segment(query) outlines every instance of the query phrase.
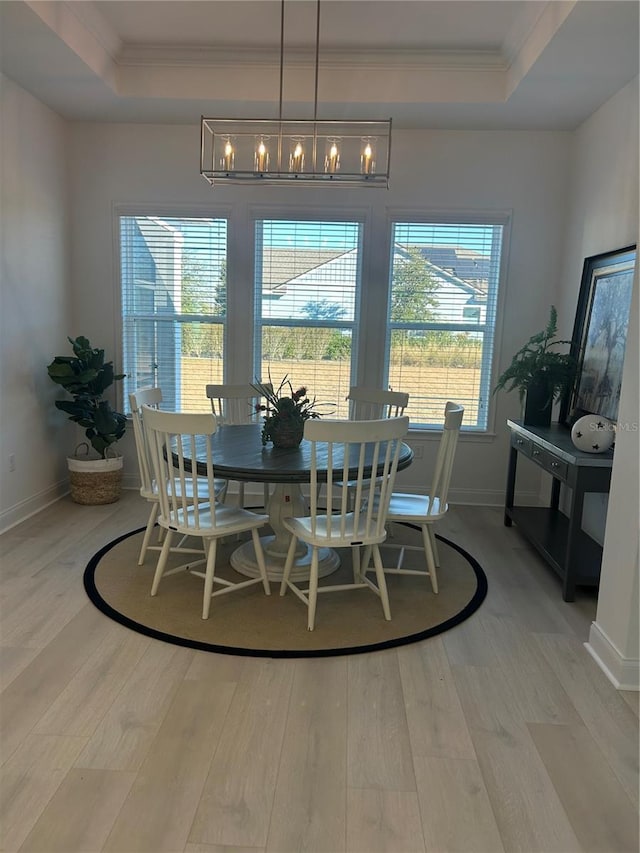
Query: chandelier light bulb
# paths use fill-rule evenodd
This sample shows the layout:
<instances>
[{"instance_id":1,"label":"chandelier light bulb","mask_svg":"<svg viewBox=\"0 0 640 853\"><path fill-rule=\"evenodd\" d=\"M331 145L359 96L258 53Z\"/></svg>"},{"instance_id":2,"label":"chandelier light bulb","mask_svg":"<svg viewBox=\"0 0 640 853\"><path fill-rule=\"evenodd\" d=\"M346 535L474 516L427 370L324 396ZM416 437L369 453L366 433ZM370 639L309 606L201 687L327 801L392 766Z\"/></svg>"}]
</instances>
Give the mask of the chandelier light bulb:
<instances>
[{"instance_id":1,"label":"chandelier light bulb","mask_svg":"<svg viewBox=\"0 0 640 853\"><path fill-rule=\"evenodd\" d=\"M364 146L361 155L361 174L372 174L375 170L375 164L373 148L370 139L363 139Z\"/></svg>"},{"instance_id":2,"label":"chandelier light bulb","mask_svg":"<svg viewBox=\"0 0 640 853\"><path fill-rule=\"evenodd\" d=\"M269 167L269 152L267 148L263 137L260 136L254 159L254 171L260 173L268 171Z\"/></svg>"},{"instance_id":3,"label":"chandelier light bulb","mask_svg":"<svg viewBox=\"0 0 640 853\"><path fill-rule=\"evenodd\" d=\"M235 154L233 146L230 139L226 139L224 147L224 152L222 160L222 168L227 171L232 171L234 168Z\"/></svg>"},{"instance_id":4,"label":"chandelier light bulb","mask_svg":"<svg viewBox=\"0 0 640 853\"><path fill-rule=\"evenodd\" d=\"M304 162L305 158L303 145L301 140L297 139L294 139L292 145L292 149L289 160L289 171L295 173L302 173L304 170Z\"/></svg>"},{"instance_id":5,"label":"chandelier light bulb","mask_svg":"<svg viewBox=\"0 0 640 853\"><path fill-rule=\"evenodd\" d=\"M336 140L328 140L328 148L324 162L324 169L325 173L334 174L340 169L340 155L338 145Z\"/></svg>"}]
</instances>

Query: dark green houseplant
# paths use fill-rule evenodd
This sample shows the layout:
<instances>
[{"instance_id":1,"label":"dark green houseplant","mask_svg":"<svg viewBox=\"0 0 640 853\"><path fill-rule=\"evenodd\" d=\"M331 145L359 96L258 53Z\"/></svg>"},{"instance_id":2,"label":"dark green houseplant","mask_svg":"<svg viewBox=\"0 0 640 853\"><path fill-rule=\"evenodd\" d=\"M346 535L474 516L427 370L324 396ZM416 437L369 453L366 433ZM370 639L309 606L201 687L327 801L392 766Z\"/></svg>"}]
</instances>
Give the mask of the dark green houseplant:
<instances>
[{"instance_id":1,"label":"dark green houseplant","mask_svg":"<svg viewBox=\"0 0 640 853\"><path fill-rule=\"evenodd\" d=\"M73 351L73 356L56 356L47 368L50 378L68 392L73 400L56 400L56 407L67 414L69 419L85 429L86 438L99 458L95 459L88 457L88 445L84 444L87 455L81 456L76 449L76 455L67 458L70 475L72 499L78 503L93 504L111 503L119 498L122 475L122 456L114 453L114 445L124 436L126 429L126 415L114 410L108 400L104 399L104 392L116 381L122 380L126 374L115 374L112 361L105 362L105 350L92 347L88 339L81 336L75 339L68 337Z\"/></svg>"},{"instance_id":2,"label":"dark green houseplant","mask_svg":"<svg viewBox=\"0 0 640 853\"><path fill-rule=\"evenodd\" d=\"M552 304L548 323L544 330L532 336L514 356L510 365L500 376L494 389L494 393L500 390L512 391L517 390L524 407L523 422L532 425L548 426L551 421L552 403L568 390L572 384L576 370L576 359L569 353L557 352L556 347L570 345L572 341L557 339L557 309Z\"/></svg>"}]
</instances>

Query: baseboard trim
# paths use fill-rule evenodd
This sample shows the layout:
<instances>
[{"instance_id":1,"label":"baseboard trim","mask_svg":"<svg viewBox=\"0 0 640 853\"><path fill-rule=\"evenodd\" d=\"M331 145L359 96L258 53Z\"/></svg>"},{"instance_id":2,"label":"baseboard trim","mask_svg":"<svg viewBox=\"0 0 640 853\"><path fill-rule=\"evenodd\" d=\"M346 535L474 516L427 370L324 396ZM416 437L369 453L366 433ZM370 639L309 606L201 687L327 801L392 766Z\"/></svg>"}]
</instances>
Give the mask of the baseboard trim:
<instances>
[{"instance_id":1,"label":"baseboard trim","mask_svg":"<svg viewBox=\"0 0 640 853\"><path fill-rule=\"evenodd\" d=\"M617 690L640 691L640 659L624 657L616 646L596 622L592 622L589 635L589 640L583 645Z\"/></svg>"},{"instance_id":2,"label":"baseboard trim","mask_svg":"<svg viewBox=\"0 0 640 853\"><path fill-rule=\"evenodd\" d=\"M67 478L39 493L19 502L0 513L0 533L3 533L21 523L44 509L69 493L69 483Z\"/></svg>"}]
</instances>

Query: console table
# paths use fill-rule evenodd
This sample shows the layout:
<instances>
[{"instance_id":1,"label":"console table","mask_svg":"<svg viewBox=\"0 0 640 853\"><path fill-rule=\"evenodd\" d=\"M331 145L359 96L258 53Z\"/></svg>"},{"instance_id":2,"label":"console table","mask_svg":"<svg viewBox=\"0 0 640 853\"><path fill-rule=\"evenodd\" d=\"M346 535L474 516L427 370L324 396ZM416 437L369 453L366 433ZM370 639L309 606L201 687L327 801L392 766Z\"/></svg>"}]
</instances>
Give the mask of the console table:
<instances>
[{"instance_id":1,"label":"console table","mask_svg":"<svg viewBox=\"0 0 640 853\"><path fill-rule=\"evenodd\" d=\"M520 421L507 420L507 426L510 431L510 453L505 502L504 525L511 526L514 521L519 530L561 577L563 600L574 601L576 585L598 586L603 548L581 527L585 492L609 493L613 455L613 449L601 454L592 454L579 451L572 443L569 429L556 422L549 427L527 426ZM517 463L520 453L553 477L550 505L546 507L514 506ZM560 489L563 483L572 490L567 516L559 510Z\"/></svg>"}]
</instances>

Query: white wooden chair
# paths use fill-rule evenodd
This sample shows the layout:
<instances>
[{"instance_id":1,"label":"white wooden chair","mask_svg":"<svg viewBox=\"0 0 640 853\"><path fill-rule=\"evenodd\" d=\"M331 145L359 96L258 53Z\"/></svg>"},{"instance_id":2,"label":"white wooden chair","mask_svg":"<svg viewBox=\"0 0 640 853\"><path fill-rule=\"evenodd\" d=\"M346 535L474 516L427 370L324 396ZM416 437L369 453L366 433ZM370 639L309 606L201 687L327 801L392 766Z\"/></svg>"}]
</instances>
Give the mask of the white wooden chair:
<instances>
[{"instance_id":1,"label":"white wooden chair","mask_svg":"<svg viewBox=\"0 0 640 853\"><path fill-rule=\"evenodd\" d=\"M438 592L437 568L440 563L433 525L445 515L448 509L447 501L457 444L464 413L464 407L453 402L447 402L445 407L443 432L438 451L431 487L429 494L416 494L392 493L386 513L387 523L396 522L404 522L418 525L421 529L423 542L423 546L416 546L388 544L386 547L400 548L399 557L395 568L385 568L385 573L410 575L429 576L434 594ZM424 570L403 568L404 553L408 550L424 550L426 565ZM368 554L365 554L365 573L370 570Z\"/></svg>"},{"instance_id":2,"label":"white wooden chair","mask_svg":"<svg viewBox=\"0 0 640 853\"><path fill-rule=\"evenodd\" d=\"M346 398L349 403L349 420L370 420L403 416L409 401L409 394L404 392L364 387L352 386ZM350 483L350 500L352 505L354 495L354 489Z\"/></svg>"},{"instance_id":3,"label":"white wooden chair","mask_svg":"<svg viewBox=\"0 0 640 853\"><path fill-rule=\"evenodd\" d=\"M162 578L180 571L188 571L204 579L202 619L208 618L212 598L258 583L263 584L265 594L271 594L262 547L258 531L268 520L267 516L212 501L204 502L203 486L210 495L215 491L215 477L210 438L218 426L209 414L188 414L164 412L143 406L143 422L151 452L156 481L166 487L159 489L160 510L157 523L167 531L153 579L151 595L156 596ZM215 575L218 540L224 537L250 530L261 577L238 582L226 580ZM173 537L177 534L202 538L206 559L182 565L165 571ZM199 476L192 461L196 459L198 450L202 455L200 460L206 471ZM193 570L196 566L206 561L206 572ZM214 584L218 584L221 588L214 591ZM183 496L191 494L191 500Z\"/></svg>"},{"instance_id":4,"label":"white wooden chair","mask_svg":"<svg viewBox=\"0 0 640 853\"><path fill-rule=\"evenodd\" d=\"M140 482L140 493L151 505L149 516L138 560L138 565L143 565L148 550L160 550L162 546L150 544L159 509L159 498L157 484L154 476L152 462L142 421L142 406L148 406L156 409L162 401L162 392L160 388L153 387L139 389L129 394L129 398L138 463ZM182 553L203 553L198 549L192 549L184 548L184 540L172 550L178 550ZM215 486L217 492L221 491L227 481L217 480ZM201 492L209 499L205 483Z\"/></svg>"},{"instance_id":5,"label":"white wooden chair","mask_svg":"<svg viewBox=\"0 0 640 853\"><path fill-rule=\"evenodd\" d=\"M249 384L223 384L206 384L206 394L210 401L212 411L220 425L234 425L250 423L259 419L259 414L256 410L256 404L262 401L253 387ZM244 508L245 500L245 483L238 481L238 506ZM266 509L269 497L269 484L264 482L264 508ZM269 383L265 383L268 388L272 387Z\"/></svg>"},{"instance_id":6,"label":"white wooden chair","mask_svg":"<svg viewBox=\"0 0 640 853\"><path fill-rule=\"evenodd\" d=\"M408 417L365 421L327 420L307 420L303 436L311 443L311 503L309 516L285 518L282 522L292 535L279 595L284 595L289 587L308 607L308 630L314 630L317 594L368 587L380 597L385 619L390 620L391 616L385 578L378 545L386 539L385 521L386 509L394 484L402 441L408 430ZM353 583L318 587L318 548L351 548L353 563ZM312 548L309 588L302 588L289 580L299 539ZM376 568L377 586L360 572L360 550L362 546L370 546ZM327 465L327 509L318 508L318 469ZM365 453L369 449L373 469L379 470L379 476L372 478L365 466ZM356 498L353 511L349 510L349 484L353 484ZM342 457L345 462L337 464Z\"/></svg>"},{"instance_id":7,"label":"white wooden chair","mask_svg":"<svg viewBox=\"0 0 640 853\"><path fill-rule=\"evenodd\" d=\"M352 386L346 398L349 403L349 419L354 420L368 420L403 416L409 401L409 394L404 392L365 387Z\"/></svg>"}]
</instances>

